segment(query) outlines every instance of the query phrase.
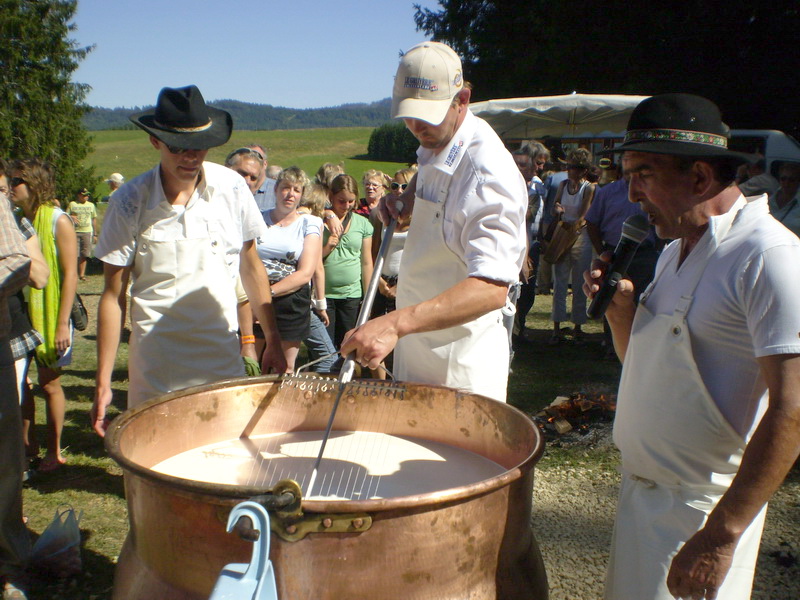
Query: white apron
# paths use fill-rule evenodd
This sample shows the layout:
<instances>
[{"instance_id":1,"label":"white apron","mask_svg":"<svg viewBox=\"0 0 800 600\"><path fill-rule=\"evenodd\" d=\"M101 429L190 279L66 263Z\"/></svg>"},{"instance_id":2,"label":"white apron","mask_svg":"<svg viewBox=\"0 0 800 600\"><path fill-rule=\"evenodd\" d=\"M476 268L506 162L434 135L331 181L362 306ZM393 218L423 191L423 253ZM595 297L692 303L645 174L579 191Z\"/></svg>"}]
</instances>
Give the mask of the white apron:
<instances>
[{"instance_id":1,"label":"white apron","mask_svg":"<svg viewBox=\"0 0 800 600\"><path fill-rule=\"evenodd\" d=\"M623 475L605 591L605 600L674 600L665 583L672 559L686 541L704 525L707 516L728 488L738 469L745 447L745 441L724 418L706 388L694 360L687 318L695 291L708 261L732 223L729 219L716 237L707 236L694 251L702 253L703 263L694 279L689 281L673 314L653 315L647 308L647 297L657 283L653 282L643 295L635 317L622 375L614 427L614 441L623 454ZM718 592L718 598L726 600L749 600L766 506L742 536L735 553L732 567ZM663 272L676 265L666 264Z\"/></svg>"},{"instance_id":2,"label":"white apron","mask_svg":"<svg viewBox=\"0 0 800 600\"><path fill-rule=\"evenodd\" d=\"M394 374L400 380L443 385L476 393L505 402L509 363L509 348L507 334L502 322L501 310L497 309L466 324L441 330L408 335L399 340L395 351ZM468 278L466 263L446 245L443 229L445 204L448 188L435 192L436 201L423 200L423 182L418 190L414 205L412 222L404 248L398 282L397 307L401 308L428 300ZM433 197L429 189L425 196Z\"/></svg>"},{"instance_id":3,"label":"white apron","mask_svg":"<svg viewBox=\"0 0 800 600\"><path fill-rule=\"evenodd\" d=\"M132 333L130 343L128 408L133 407L144 401L165 393L226 378L244 376L244 370L238 345L235 285L227 267L221 233L210 218L204 227L186 233L187 239L163 241L151 226L140 232L132 271L133 275L131 313ZM186 208L190 210L203 209L202 199L194 198L198 205Z\"/></svg>"}]
</instances>

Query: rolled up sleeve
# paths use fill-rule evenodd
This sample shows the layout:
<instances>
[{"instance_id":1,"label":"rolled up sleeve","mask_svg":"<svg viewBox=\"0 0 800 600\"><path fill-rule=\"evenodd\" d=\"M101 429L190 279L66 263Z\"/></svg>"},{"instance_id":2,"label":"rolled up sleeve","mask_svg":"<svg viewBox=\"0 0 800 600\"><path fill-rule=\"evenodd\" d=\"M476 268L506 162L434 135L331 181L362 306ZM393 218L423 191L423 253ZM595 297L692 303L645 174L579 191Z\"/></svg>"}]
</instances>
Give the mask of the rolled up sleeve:
<instances>
[{"instance_id":1,"label":"rolled up sleeve","mask_svg":"<svg viewBox=\"0 0 800 600\"><path fill-rule=\"evenodd\" d=\"M469 277L477 277L511 284L518 280L525 249L525 205L527 198L516 198L513 191L496 180L490 180L477 185L471 198L465 203L465 210L461 215L464 221L460 236L460 242L464 249L464 255Z\"/></svg>"}]
</instances>

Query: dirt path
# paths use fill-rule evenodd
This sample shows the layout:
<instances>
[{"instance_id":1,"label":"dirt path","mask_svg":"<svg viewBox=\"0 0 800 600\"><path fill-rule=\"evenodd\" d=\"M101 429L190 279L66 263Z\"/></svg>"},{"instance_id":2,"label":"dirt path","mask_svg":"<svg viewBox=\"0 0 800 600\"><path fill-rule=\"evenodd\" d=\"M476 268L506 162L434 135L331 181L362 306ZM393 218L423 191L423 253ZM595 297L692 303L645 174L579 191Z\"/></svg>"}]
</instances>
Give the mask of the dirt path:
<instances>
[{"instance_id":1,"label":"dirt path","mask_svg":"<svg viewBox=\"0 0 800 600\"><path fill-rule=\"evenodd\" d=\"M550 600L596 600L601 599L620 476L603 468L580 467L549 467L537 470L534 488L534 530L545 560L550 586ZM752 596L752 600L797 600L800 596L800 565L781 566L773 555L781 549L780 542L788 542L796 556L800 547L800 475L797 468L773 499L768 512Z\"/></svg>"}]
</instances>

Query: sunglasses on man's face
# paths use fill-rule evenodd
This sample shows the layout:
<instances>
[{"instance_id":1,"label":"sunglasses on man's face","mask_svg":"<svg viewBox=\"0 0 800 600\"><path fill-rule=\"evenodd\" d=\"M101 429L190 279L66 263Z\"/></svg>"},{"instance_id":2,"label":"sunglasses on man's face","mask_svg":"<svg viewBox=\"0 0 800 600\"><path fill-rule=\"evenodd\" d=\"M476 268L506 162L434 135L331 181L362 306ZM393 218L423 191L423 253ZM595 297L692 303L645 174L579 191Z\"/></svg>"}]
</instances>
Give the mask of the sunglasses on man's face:
<instances>
[{"instance_id":1,"label":"sunglasses on man's face","mask_svg":"<svg viewBox=\"0 0 800 600\"><path fill-rule=\"evenodd\" d=\"M176 155L185 153L189 151L190 151L190 149L182 148L180 148L166 144L164 144L170 153Z\"/></svg>"},{"instance_id":2,"label":"sunglasses on man's face","mask_svg":"<svg viewBox=\"0 0 800 600\"><path fill-rule=\"evenodd\" d=\"M408 187L408 183L404 183L392 182L391 185L391 189L394 190L404 190Z\"/></svg>"},{"instance_id":3,"label":"sunglasses on man's face","mask_svg":"<svg viewBox=\"0 0 800 600\"><path fill-rule=\"evenodd\" d=\"M241 147L234 150L230 153L226 159L226 162L230 161L231 158L238 155L245 155L259 160L264 161L265 159L263 154L257 150L247 147Z\"/></svg>"},{"instance_id":4,"label":"sunglasses on man's face","mask_svg":"<svg viewBox=\"0 0 800 600\"><path fill-rule=\"evenodd\" d=\"M10 187L13 188L23 184L24 184L28 183L22 178L18 177L12 177L10 180Z\"/></svg>"}]
</instances>

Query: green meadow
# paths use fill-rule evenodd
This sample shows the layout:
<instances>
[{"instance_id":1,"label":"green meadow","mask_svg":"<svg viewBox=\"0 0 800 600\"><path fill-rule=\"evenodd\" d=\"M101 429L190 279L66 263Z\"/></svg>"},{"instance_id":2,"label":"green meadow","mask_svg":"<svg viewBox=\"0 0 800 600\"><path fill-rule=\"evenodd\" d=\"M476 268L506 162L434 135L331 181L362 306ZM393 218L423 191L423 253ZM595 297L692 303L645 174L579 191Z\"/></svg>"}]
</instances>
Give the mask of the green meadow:
<instances>
[{"instance_id":1,"label":"green meadow","mask_svg":"<svg viewBox=\"0 0 800 600\"><path fill-rule=\"evenodd\" d=\"M257 131L235 131L227 144L210 150L207 159L221 164L232 150L250 143L259 143L267 149L269 162L284 167L299 166L312 178L320 166L326 162L343 163L346 171L360 181L362 173L373 168L392 175L397 170L406 166L402 163L372 161L365 158L372 127L347 128ZM128 181L135 176L150 169L156 164L158 157L145 132L137 130L112 130L92 132L93 150L86 162L95 168L95 174L105 179L113 172L121 172ZM102 197L108 194L107 185L100 183L95 189L94 197Z\"/></svg>"}]
</instances>

